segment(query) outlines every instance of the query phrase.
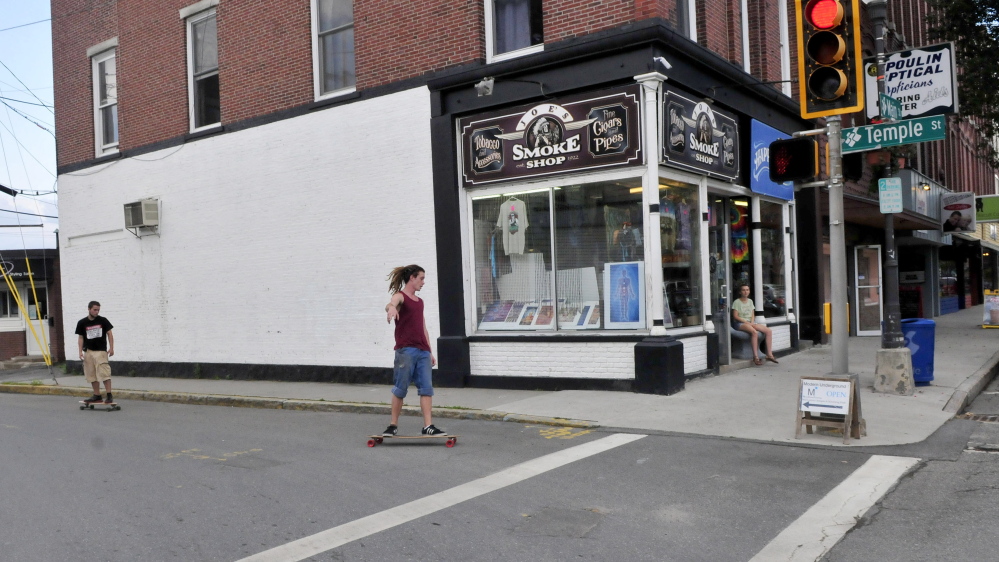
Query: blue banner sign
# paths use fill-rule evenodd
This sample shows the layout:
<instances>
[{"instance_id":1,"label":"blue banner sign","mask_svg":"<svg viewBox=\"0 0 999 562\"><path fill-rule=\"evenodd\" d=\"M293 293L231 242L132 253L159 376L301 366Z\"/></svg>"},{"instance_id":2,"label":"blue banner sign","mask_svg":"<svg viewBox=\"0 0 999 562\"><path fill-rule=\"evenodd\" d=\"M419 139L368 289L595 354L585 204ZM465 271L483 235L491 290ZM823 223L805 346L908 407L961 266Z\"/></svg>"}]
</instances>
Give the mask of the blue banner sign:
<instances>
[{"instance_id":1,"label":"blue banner sign","mask_svg":"<svg viewBox=\"0 0 999 562\"><path fill-rule=\"evenodd\" d=\"M787 182L782 184L771 181L769 175L769 144L775 140L791 138L791 135L764 124L754 119L751 123L751 134L752 152L750 164L751 173L750 178L750 187L753 192L785 200L794 200L793 182Z\"/></svg>"}]
</instances>

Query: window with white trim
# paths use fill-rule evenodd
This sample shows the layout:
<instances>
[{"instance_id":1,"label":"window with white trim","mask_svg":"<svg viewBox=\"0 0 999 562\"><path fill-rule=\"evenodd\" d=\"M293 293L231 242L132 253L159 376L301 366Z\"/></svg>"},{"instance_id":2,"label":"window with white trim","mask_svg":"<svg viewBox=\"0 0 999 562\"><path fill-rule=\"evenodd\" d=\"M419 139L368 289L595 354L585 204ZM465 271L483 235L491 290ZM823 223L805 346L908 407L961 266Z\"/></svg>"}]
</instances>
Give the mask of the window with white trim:
<instances>
[{"instance_id":1,"label":"window with white trim","mask_svg":"<svg viewBox=\"0 0 999 562\"><path fill-rule=\"evenodd\" d=\"M195 130L220 124L221 118L216 10L212 9L200 13L187 19L188 50L188 73L191 129Z\"/></svg>"},{"instance_id":2,"label":"window with white trim","mask_svg":"<svg viewBox=\"0 0 999 562\"><path fill-rule=\"evenodd\" d=\"M117 150L118 142L118 119L116 65L116 51L112 49L92 57L95 113L95 143L97 156Z\"/></svg>"},{"instance_id":3,"label":"window with white trim","mask_svg":"<svg viewBox=\"0 0 999 562\"><path fill-rule=\"evenodd\" d=\"M531 53L542 50L544 42L542 0L485 0L487 61L500 60Z\"/></svg>"},{"instance_id":4,"label":"window with white trim","mask_svg":"<svg viewBox=\"0 0 999 562\"><path fill-rule=\"evenodd\" d=\"M352 0L314 0L317 64L318 96L332 93L353 90L356 84L355 51L354 44L354 17Z\"/></svg>"}]
</instances>

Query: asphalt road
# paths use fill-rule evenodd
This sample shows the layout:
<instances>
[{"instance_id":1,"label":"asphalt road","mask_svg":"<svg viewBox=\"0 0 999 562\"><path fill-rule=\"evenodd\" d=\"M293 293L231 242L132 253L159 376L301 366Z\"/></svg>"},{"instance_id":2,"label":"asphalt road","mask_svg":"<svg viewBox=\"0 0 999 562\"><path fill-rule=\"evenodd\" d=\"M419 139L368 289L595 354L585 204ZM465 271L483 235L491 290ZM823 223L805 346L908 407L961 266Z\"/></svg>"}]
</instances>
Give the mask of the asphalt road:
<instances>
[{"instance_id":1,"label":"asphalt road","mask_svg":"<svg viewBox=\"0 0 999 562\"><path fill-rule=\"evenodd\" d=\"M194 406L151 402L122 402L122 412L80 411L72 398L0 394L0 446L4 450L0 488L0 558L7 560L209 561L240 560L331 529L348 529L364 518L383 522L409 502L419 505L470 486L495 485L495 489L357 537L307 559L391 561L402 560L612 560L743 561L751 558L874 455L892 451L790 446L680 435L623 435L628 442L524 476L527 466L604 443L623 434L461 419L439 424L461 438L454 449L434 441L390 442L368 449L365 436L383 429L387 422L382 416ZM844 553L860 530L884 541L875 521L846 537ZM939 438L944 441L967 440L969 430L952 431ZM418 418L403 418L403 432L416 433ZM520 480L497 484L513 472ZM897 494L904 506L914 498Z\"/></svg>"}]
</instances>

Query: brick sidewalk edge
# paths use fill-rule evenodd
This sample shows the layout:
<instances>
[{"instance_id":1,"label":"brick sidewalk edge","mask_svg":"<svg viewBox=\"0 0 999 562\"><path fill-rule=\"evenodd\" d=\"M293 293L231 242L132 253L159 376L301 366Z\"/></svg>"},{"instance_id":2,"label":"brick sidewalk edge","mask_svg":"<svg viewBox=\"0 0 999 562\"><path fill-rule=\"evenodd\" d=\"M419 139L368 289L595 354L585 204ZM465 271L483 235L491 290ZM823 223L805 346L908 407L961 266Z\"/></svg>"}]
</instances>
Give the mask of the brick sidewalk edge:
<instances>
[{"instance_id":1,"label":"brick sidewalk edge","mask_svg":"<svg viewBox=\"0 0 999 562\"><path fill-rule=\"evenodd\" d=\"M155 391L114 390L115 399L167 402L184 404L326 412L340 412L391 415L391 405L292 399L285 399ZM515 414L486 410L438 407L433 409L433 416L439 418L502 421L562 427L583 428L595 428L600 426L590 421ZM86 388L19 383L15 384L0 384L0 393L88 397L92 393ZM404 406L403 415L422 416L418 406Z\"/></svg>"}]
</instances>

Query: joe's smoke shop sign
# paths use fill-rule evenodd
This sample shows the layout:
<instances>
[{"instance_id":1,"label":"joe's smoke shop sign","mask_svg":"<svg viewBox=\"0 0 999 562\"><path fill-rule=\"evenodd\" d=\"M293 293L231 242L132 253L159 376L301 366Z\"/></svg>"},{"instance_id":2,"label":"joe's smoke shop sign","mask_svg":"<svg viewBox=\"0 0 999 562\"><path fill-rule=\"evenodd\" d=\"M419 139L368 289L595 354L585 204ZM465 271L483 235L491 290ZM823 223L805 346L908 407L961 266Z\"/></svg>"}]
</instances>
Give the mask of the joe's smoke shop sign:
<instances>
[{"instance_id":1,"label":"joe's smoke shop sign","mask_svg":"<svg viewBox=\"0 0 999 562\"><path fill-rule=\"evenodd\" d=\"M460 119L458 123L462 166L462 187L469 187L516 179L595 169L604 169L642 163L640 113L640 85L626 87L559 99L498 112Z\"/></svg>"},{"instance_id":2,"label":"joe's smoke shop sign","mask_svg":"<svg viewBox=\"0 0 999 562\"><path fill-rule=\"evenodd\" d=\"M667 89L664 94L663 162L674 166L732 181L739 178L739 143L737 122L733 115L715 109L707 102L693 100L673 90Z\"/></svg>"}]
</instances>

